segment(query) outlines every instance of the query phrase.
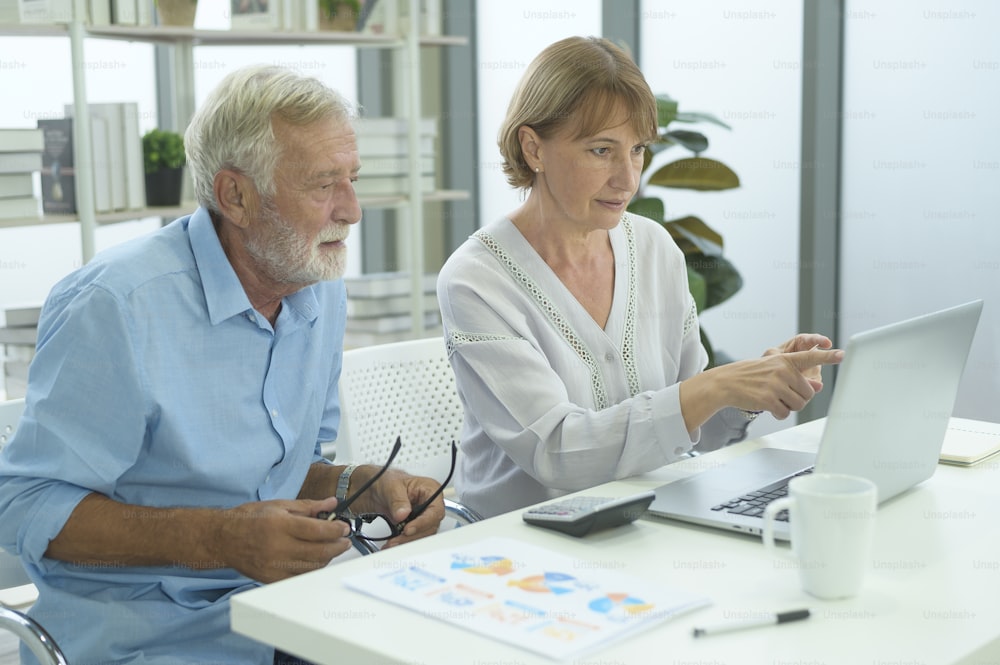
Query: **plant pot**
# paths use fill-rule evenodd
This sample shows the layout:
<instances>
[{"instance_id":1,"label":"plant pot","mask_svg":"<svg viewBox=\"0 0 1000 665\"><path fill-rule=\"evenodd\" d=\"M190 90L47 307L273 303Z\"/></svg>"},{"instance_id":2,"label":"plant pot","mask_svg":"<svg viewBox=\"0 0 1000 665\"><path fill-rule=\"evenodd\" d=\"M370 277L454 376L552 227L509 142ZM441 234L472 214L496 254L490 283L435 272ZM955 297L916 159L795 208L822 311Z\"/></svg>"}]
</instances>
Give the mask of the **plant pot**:
<instances>
[{"instance_id":1,"label":"plant pot","mask_svg":"<svg viewBox=\"0 0 1000 665\"><path fill-rule=\"evenodd\" d=\"M178 206L181 201L183 182L183 167L171 169L164 169L151 173L145 173L146 203L150 207Z\"/></svg>"},{"instance_id":2,"label":"plant pot","mask_svg":"<svg viewBox=\"0 0 1000 665\"><path fill-rule=\"evenodd\" d=\"M346 5L341 5L337 7L331 12L323 8L322 3L319 8L318 27L321 30L338 31L354 31L358 20L358 16L354 9Z\"/></svg>"},{"instance_id":3,"label":"plant pot","mask_svg":"<svg viewBox=\"0 0 1000 665\"><path fill-rule=\"evenodd\" d=\"M157 11L160 25L168 26L193 27L197 10L197 0L156 0Z\"/></svg>"}]
</instances>

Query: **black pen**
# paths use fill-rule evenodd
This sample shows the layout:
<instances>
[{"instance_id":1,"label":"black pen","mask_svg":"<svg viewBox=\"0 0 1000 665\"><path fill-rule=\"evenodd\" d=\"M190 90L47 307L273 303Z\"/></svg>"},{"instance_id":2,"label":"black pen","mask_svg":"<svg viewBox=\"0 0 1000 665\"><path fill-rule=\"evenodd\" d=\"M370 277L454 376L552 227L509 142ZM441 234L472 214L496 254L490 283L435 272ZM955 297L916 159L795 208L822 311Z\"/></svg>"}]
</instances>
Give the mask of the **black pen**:
<instances>
[{"instance_id":1,"label":"black pen","mask_svg":"<svg viewBox=\"0 0 1000 665\"><path fill-rule=\"evenodd\" d=\"M735 620L693 629L693 636L698 637L758 627L778 624L807 619L810 615L810 609L801 609L773 614L768 614L751 618Z\"/></svg>"}]
</instances>

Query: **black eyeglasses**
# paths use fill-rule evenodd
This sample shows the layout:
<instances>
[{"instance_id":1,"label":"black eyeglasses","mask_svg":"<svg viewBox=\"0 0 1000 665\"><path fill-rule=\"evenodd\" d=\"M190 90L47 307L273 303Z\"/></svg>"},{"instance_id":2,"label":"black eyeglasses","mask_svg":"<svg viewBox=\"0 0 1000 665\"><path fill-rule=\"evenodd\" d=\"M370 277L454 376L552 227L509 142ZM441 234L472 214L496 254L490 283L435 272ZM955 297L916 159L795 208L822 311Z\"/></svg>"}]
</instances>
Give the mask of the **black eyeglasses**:
<instances>
[{"instance_id":1,"label":"black eyeglasses","mask_svg":"<svg viewBox=\"0 0 1000 665\"><path fill-rule=\"evenodd\" d=\"M456 465L457 447L454 441L451 442L451 460L449 473L443 482L434 493L423 502L413 507L409 515L399 523L394 523L385 515L378 513L350 514L349 509L352 503L375 483L388 469L402 446L401 437L397 437L388 459L380 469L354 493L338 504L332 513L321 513L317 516L329 520L337 519L351 525L350 539L357 545L360 540L367 551L373 551L372 543L388 540L401 535L408 524L419 517L442 493L451 480Z\"/></svg>"}]
</instances>

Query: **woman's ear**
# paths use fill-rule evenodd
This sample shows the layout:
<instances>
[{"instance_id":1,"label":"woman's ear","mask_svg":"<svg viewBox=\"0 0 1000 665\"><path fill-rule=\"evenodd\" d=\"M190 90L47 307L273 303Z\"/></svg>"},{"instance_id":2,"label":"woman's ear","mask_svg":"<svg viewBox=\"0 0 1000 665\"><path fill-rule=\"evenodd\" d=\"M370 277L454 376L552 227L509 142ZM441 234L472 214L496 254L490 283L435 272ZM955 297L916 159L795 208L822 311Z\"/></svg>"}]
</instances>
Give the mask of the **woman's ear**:
<instances>
[{"instance_id":1,"label":"woman's ear","mask_svg":"<svg viewBox=\"0 0 1000 665\"><path fill-rule=\"evenodd\" d=\"M226 220L242 228L246 228L253 218L256 205L257 192L246 176L231 170L223 169L216 174L213 183L214 196L219 207L219 211Z\"/></svg>"},{"instance_id":2,"label":"woman's ear","mask_svg":"<svg viewBox=\"0 0 1000 665\"><path fill-rule=\"evenodd\" d=\"M518 136L524 161L531 170L537 172L543 171L541 140L533 128L523 124L518 130Z\"/></svg>"}]
</instances>

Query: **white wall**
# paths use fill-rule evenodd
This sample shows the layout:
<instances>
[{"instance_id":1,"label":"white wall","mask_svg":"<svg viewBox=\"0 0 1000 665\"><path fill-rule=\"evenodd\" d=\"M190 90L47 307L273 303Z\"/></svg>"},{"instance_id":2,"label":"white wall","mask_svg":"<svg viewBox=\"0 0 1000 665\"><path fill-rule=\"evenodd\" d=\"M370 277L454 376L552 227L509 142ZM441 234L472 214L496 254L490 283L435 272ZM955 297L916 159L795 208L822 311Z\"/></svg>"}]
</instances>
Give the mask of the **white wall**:
<instances>
[{"instance_id":1,"label":"white wall","mask_svg":"<svg viewBox=\"0 0 1000 665\"><path fill-rule=\"evenodd\" d=\"M723 192L697 192L653 187L646 191L664 199L668 218L696 215L721 234L725 243L724 253L744 278L744 288L728 301L701 314L702 323L714 347L735 358L755 357L798 332L797 326L802 47L802 6L800 0L776 0L750 5L740 0L716 0L698 3L675 0L643 0L641 7L641 66L655 94L665 93L678 101L680 111L708 111L731 126L731 131L712 125L671 124L671 129L694 129L707 135L711 144L703 155L723 161L740 176L741 187ZM763 417L753 426L753 434L762 434L795 423L795 416L783 422ZM658 161L671 161L691 154L681 148L671 148ZM835 331L817 331L832 336Z\"/></svg>"},{"instance_id":2,"label":"white wall","mask_svg":"<svg viewBox=\"0 0 1000 665\"><path fill-rule=\"evenodd\" d=\"M840 336L977 298L985 299L985 306L955 409L956 416L1000 421L1000 177L1000 132L996 131L1000 108L1000 4L989 0L956 0L946 3L930 0L848 0L845 42L843 220Z\"/></svg>"},{"instance_id":3,"label":"white wall","mask_svg":"<svg viewBox=\"0 0 1000 665\"><path fill-rule=\"evenodd\" d=\"M520 203L520 195L509 187L500 169L501 159L497 145L497 133L504 118L509 101L517 84L531 60L549 44L572 35L601 35L601 0L503 0L505 1L478 1L477 47L478 51L478 130L480 150L479 176L480 198L478 204L480 226L485 225L513 211Z\"/></svg>"}]
</instances>

